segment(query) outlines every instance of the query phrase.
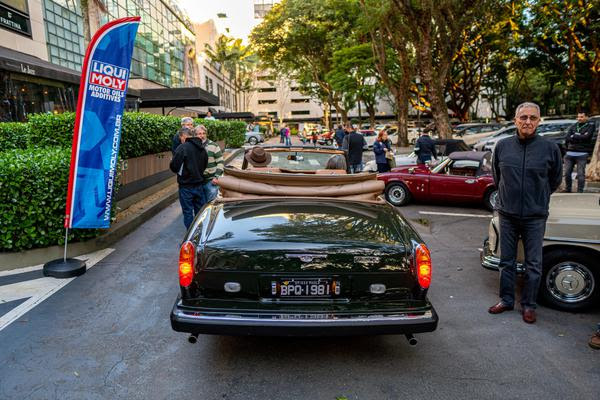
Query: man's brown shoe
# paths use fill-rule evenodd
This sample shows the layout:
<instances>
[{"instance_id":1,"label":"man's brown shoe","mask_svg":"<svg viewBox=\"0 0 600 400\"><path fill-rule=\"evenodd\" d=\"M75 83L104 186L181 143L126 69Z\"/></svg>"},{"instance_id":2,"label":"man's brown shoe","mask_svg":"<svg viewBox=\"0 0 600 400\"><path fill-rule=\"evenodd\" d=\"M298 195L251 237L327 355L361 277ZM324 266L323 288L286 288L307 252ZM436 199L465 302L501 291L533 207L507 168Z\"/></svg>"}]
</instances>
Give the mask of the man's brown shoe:
<instances>
[{"instance_id":1,"label":"man's brown shoe","mask_svg":"<svg viewBox=\"0 0 600 400\"><path fill-rule=\"evenodd\" d=\"M600 331L590 338L589 345L592 348L598 350L600 350Z\"/></svg>"},{"instance_id":2,"label":"man's brown shoe","mask_svg":"<svg viewBox=\"0 0 600 400\"><path fill-rule=\"evenodd\" d=\"M491 314L499 314L506 311L510 311L514 309L514 307L505 305L503 302L498 302L498 303L489 308L488 311Z\"/></svg>"},{"instance_id":3,"label":"man's brown shoe","mask_svg":"<svg viewBox=\"0 0 600 400\"><path fill-rule=\"evenodd\" d=\"M536 314L535 309L529 308L525 308L527 309L523 309L522 313L523 319L526 323L532 324L536 322Z\"/></svg>"}]
</instances>

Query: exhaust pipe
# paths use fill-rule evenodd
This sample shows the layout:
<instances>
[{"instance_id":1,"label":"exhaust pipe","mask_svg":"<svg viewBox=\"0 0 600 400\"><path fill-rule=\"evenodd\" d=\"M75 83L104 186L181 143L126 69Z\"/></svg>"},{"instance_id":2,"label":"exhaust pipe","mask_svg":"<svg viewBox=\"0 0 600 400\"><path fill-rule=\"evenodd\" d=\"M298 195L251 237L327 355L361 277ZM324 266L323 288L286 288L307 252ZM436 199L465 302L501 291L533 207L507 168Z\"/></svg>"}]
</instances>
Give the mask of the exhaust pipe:
<instances>
[{"instance_id":1,"label":"exhaust pipe","mask_svg":"<svg viewBox=\"0 0 600 400\"><path fill-rule=\"evenodd\" d=\"M406 334L405 336L410 346L416 346L418 344L418 340L411 334Z\"/></svg>"},{"instance_id":2,"label":"exhaust pipe","mask_svg":"<svg viewBox=\"0 0 600 400\"><path fill-rule=\"evenodd\" d=\"M192 344L195 344L197 342L197 338L198 334L191 334L188 338L188 342Z\"/></svg>"}]
</instances>

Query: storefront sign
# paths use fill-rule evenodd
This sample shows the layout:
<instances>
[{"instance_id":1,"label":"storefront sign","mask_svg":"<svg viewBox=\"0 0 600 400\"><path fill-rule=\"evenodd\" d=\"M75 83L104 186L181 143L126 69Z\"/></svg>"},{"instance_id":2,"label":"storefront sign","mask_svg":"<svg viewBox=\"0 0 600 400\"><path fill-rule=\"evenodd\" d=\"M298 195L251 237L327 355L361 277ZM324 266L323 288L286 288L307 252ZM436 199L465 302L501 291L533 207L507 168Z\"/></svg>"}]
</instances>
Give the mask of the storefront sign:
<instances>
[{"instance_id":1,"label":"storefront sign","mask_svg":"<svg viewBox=\"0 0 600 400\"><path fill-rule=\"evenodd\" d=\"M29 18L0 4L0 27L9 29L28 36L31 36L31 28Z\"/></svg>"},{"instance_id":2,"label":"storefront sign","mask_svg":"<svg viewBox=\"0 0 600 400\"><path fill-rule=\"evenodd\" d=\"M117 165L122 119L134 43L140 17L128 17L111 22L101 27L90 41L83 64L74 131L69 184L67 196L65 228L109 228L113 190L117 176Z\"/></svg>"}]
</instances>

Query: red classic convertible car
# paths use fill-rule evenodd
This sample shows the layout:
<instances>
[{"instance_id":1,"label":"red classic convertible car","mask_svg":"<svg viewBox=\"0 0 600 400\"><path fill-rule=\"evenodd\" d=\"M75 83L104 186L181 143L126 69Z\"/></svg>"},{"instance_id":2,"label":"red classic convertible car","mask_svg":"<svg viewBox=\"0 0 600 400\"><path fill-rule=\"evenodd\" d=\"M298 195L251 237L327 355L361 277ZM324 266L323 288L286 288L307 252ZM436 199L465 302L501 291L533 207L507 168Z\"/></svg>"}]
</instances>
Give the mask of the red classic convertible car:
<instances>
[{"instance_id":1,"label":"red classic convertible car","mask_svg":"<svg viewBox=\"0 0 600 400\"><path fill-rule=\"evenodd\" d=\"M388 201L392 204L398 206L406 205L413 199L420 202L474 202L483 203L486 208L492 210L497 200L497 190L494 184L492 175L491 152L482 152L467 151L451 153L448 158L432 168L424 164L408 167L395 168L390 172L377 175L386 185L385 194Z\"/></svg>"}]
</instances>

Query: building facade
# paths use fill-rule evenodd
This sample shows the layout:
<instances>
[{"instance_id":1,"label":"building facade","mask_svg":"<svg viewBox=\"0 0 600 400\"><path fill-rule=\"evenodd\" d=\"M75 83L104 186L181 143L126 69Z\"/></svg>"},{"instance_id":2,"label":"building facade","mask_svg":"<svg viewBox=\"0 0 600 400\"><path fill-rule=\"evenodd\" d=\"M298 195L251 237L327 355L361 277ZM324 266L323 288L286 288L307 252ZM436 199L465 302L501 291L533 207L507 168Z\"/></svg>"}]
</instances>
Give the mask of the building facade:
<instances>
[{"instance_id":1,"label":"building facade","mask_svg":"<svg viewBox=\"0 0 600 400\"><path fill-rule=\"evenodd\" d=\"M219 97L219 106L213 107L213 109L219 112L229 112L242 111L238 105L239 99L236 89L231 76L227 73L223 67L211 61L205 51L207 45L210 45L213 49L221 33L217 29L215 23L212 19L201 23L194 23L195 39L196 37L195 49L196 59L198 67L198 76L199 86L205 90Z\"/></svg>"},{"instance_id":2,"label":"building facade","mask_svg":"<svg viewBox=\"0 0 600 400\"><path fill-rule=\"evenodd\" d=\"M87 41L86 36L91 35L105 23L118 18L137 15L142 16L133 53L129 88L131 93L141 89L196 87L200 85L198 65L196 60L194 27L173 0L87 0L87 19L84 15L79 0L0 0L0 121L24 121L30 113L49 112L56 113L75 110L81 69ZM89 25L86 31L86 19Z\"/></svg>"}]
</instances>

